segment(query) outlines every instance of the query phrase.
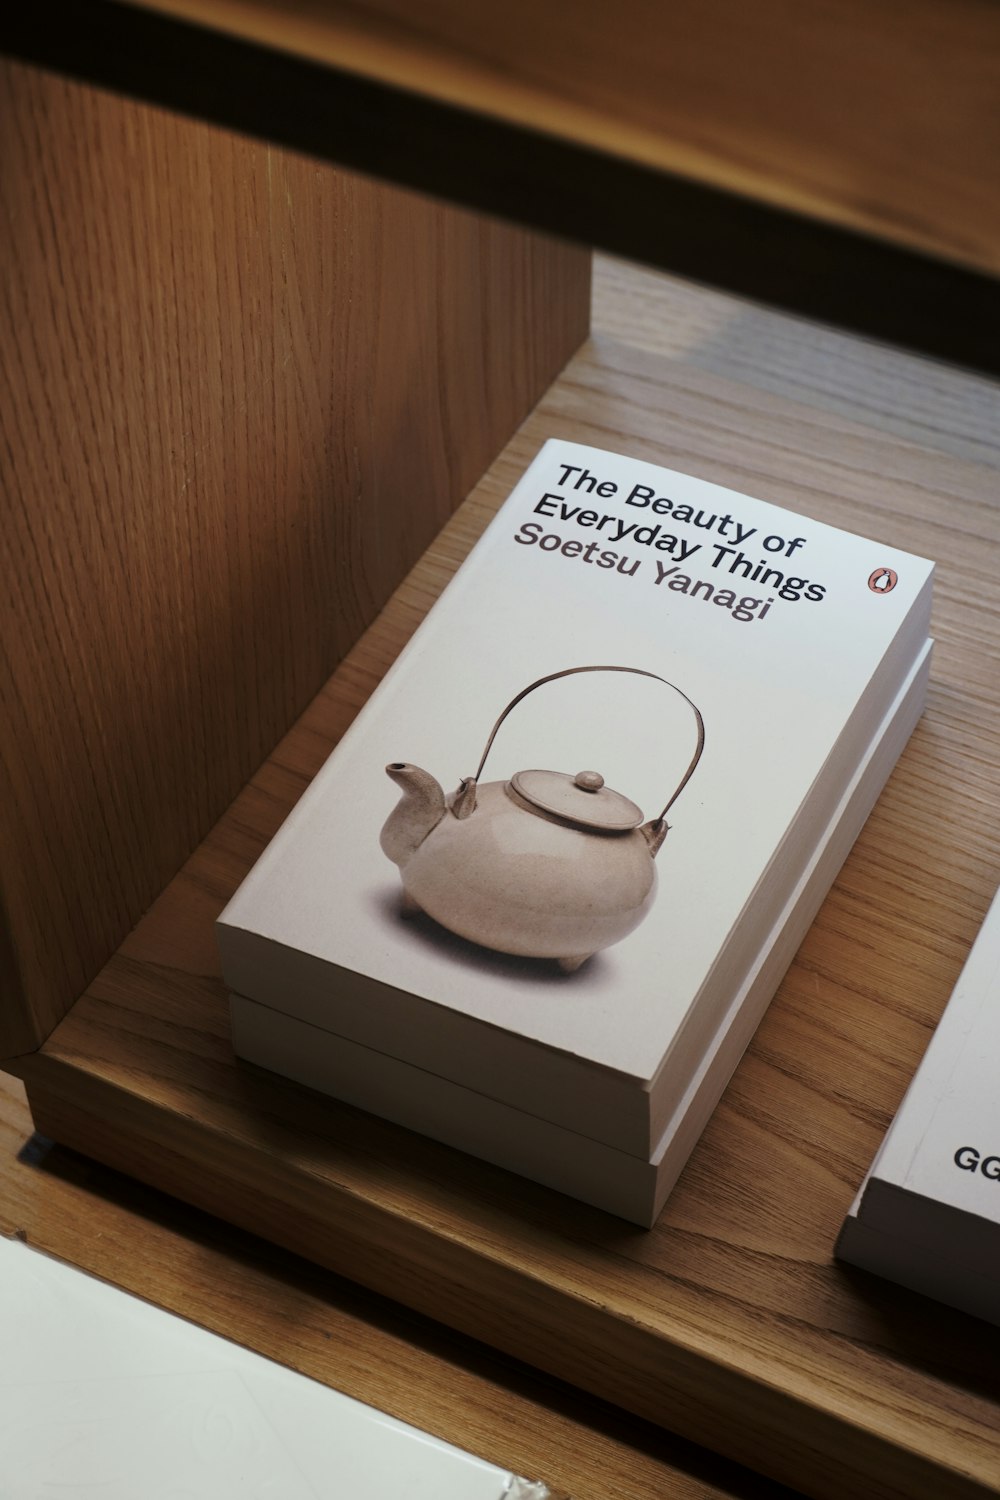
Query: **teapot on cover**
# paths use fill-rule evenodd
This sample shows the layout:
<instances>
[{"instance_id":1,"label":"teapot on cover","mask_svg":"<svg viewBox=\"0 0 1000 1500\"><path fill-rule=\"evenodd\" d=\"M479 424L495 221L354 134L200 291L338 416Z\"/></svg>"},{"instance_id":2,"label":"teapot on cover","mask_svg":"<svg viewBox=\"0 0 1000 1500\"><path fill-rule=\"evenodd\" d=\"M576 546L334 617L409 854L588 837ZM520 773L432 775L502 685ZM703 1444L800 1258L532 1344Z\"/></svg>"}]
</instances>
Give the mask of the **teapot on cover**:
<instances>
[{"instance_id":1,"label":"teapot on cover","mask_svg":"<svg viewBox=\"0 0 1000 1500\"><path fill-rule=\"evenodd\" d=\"M576 970L594 953L623 939L642 921L654 901L656 884L655 858L669 830L665 816L695 771L704 747L704 724L700 711L680 688L651 672L632 667L583 666L552 673L525 687L505 708L490 733L475 776L464 779L447 798L433 775L405 762L390 763L385 770L403 794L380 833L381 850L401 868L404 913L424 912L453 933L490 949L509 954L556 960L566 973ZM698 733L693 759L659 816L645 823L639 806L607 785L598 771L586 770L571 774L548 770L520 770L505 782L479 783L494 738L505 718L528 694L560 677L611 670L652 678L677 691L694 713Z\"/></svg>"}]
</instances>

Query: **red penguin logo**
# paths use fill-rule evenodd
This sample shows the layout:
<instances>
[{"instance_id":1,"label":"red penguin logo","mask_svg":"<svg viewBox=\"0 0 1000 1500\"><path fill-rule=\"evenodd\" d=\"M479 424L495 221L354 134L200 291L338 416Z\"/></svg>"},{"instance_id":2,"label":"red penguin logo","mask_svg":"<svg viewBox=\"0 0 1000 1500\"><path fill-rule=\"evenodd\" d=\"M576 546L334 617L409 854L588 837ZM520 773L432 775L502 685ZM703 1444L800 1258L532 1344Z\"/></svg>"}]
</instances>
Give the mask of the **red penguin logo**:
<instances>
[{"instance_id":1,"label":"red penguin logo","mask_svg":"<svg viewBox=\"0 0 1000 1500\"><path fill-rule=\"evenodd\" d=\"M889 593L894 589L898 581L898 576L895 571L887 567L881 567L874 570L868 579L868 588L877 593Z\"/></svg>"}]
</instances>

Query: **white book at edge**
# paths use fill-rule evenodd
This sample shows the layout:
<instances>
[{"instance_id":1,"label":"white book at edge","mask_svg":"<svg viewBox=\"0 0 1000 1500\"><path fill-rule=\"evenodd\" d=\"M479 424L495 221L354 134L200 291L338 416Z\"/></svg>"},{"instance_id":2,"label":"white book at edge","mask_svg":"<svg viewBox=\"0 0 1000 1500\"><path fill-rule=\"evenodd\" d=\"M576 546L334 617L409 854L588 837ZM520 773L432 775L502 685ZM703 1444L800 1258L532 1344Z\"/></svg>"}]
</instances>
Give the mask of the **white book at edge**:
<instances>
[{"instance_id":1,"label":"white book at edge","mask_svg":"<svg viewBox=\"0 0 1000 1500\"><path fill-rule=\"evenodd\" d=\"M1000 1324L1000 892L988 912L954 990L917 1071L842 1228L836 1252L843 1259Z\"/></svg>"},{"instance_id":2,"label":"white book at edge","mask_svg":"<svg viewBox=\"0 0 1000 1500\"><path fill-rule=\"evenodd\" d=\"M16 1500L45 1496L64 1500L252 1500L256 1497L308 1500L323 1496L350 1496L352 1500L547 1500L549 1487L517 1476L59 1261L21 1242L0 1236L0 1343L8 1355L0 1375L0 1496Z\"/></svg>"}]
</instances>

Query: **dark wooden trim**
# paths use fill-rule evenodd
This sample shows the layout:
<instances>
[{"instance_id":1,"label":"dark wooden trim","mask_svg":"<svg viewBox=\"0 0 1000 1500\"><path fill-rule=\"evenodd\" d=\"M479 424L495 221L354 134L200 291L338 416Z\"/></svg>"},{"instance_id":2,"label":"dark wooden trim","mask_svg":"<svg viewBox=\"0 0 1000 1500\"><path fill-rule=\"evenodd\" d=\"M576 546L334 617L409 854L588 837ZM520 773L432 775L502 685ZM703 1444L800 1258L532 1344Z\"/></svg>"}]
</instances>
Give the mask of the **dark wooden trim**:
<instances>
[{"instance_id":1,"label":"dark wooden trim","mask_svg":"<svg viewBox=\"0 0 1000 1500\"><path fill-rule=\"evenodd\" d=\"M453 107L226 35L106 0L45 0L10 9L0 25L0 50L29 62L477 209L568 237L779 308L990 373L1000 373L1000 290L994 278L911 250Z\"/></svg>"}]
</instances>

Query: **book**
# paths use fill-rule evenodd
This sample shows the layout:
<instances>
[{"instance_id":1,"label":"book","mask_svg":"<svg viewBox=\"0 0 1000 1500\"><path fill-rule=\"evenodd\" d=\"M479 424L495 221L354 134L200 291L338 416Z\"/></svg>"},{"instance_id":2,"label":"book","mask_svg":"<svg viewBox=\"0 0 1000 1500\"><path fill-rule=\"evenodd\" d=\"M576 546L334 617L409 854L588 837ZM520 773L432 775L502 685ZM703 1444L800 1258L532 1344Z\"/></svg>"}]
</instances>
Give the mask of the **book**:
<instances>
[{"instance_id":1,"label":"book","mask_svg":"<svg viewBox=\"0 0 1000 1500\"><path fill-rule=\"evenodd\" d=\"M219 919L218 934L225 979L234 995L442 1081L524 1115L650 1164L770 934L775 930L887 715L927 649L933 564L718 486L619 455L552 440L539 453L484 536Z\"/></svg>"},{"instance_id":2,"label":"book","mask_svg":"<svg viewBox=\"0 0 1000 1500\"><path fill-rule=\"evenodd\" d=\"M1000 892L990 908L928 1048L843 1225L835 1250L839 1257L1000 1325L1000 1091L997 1086L997 1061L1000 1056Z\"/></svg>"},{"instance_id":3,"label":"book","mask_svg":"<svg viewBox=\"0 0 1000 1500\"><path fill-rule=\"evenodd\" d=\"M304 1500L334 1494L365 1500L548 1500L551 1492L542 1481L529 1481L120 1290L15 1239L0 1238L0 1338L9 1355L0 1378L0 1494L9 1499L59 1495L64 1500L133 1500L156 1497L192 1500L248 1500L252 1496Z\"/></svg>"},{"instance_id":4,"label":"book","mask_svg":"<svg viewBox=\"0 0 1000 1500\"><path fill-rule=\"evenodd\" d=\"M859 833L922 710L930 659L928 644L875 736L824 833L816 842L806 866L706 1048L649 1160L631 1155L527 1113L235 993L230 998L235 1048L242 1058L647 1228L654 1223L723 1092L835 875Z\"/></svg>"}]
</instances>

